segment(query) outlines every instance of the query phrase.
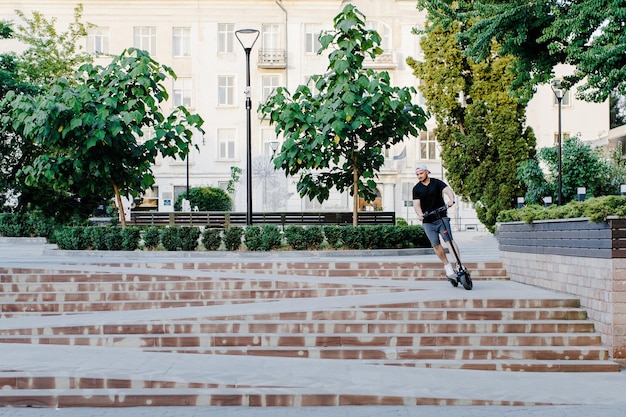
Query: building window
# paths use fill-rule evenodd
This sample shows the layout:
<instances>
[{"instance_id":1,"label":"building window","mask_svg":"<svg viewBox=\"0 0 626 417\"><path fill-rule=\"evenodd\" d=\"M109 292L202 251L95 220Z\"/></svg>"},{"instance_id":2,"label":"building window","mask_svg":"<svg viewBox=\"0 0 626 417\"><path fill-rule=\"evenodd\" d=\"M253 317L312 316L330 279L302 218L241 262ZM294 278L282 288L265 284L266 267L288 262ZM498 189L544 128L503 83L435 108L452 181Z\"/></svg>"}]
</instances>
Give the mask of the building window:
<instances>
[{"instance_id":1,"label":"building window","mask_svg":"<svg viewBox=\"0 0 626 417\"><path fill-rule=\"evenodd\" d=\"M280 49L280 28L279 24L263 24L262 29L262 48L265 50Z\"/></svg>"},{"instance_id":2,"label":"building window","mask_svg":"<svg viewBox=\"0 0 626 417\"><path fill-rule=\"evenodd\" d=\"M225 76L218 76L218 106L234 106L235 82L235 76Z\"/></svg>"},{"instance_id":3,"label":"building window","mask_svg":"<svg viewBox=\"0 0 626 417\"><path fill-rule=\"evenodd\" d=\"M432 132L426 131L421 131L419 135L419 144L420 156L419 154L421 160L432 160L436 159L436 135Z\"/></svg>"},{"instance_id":4,"label":"building window","mask_svg":"<svg viewBox=\"0 0 626 417\"><path fill-rule=\"evenodd\" d=\"M218 23L218 53L233 53L234 37L234 23Z\"/></svg>"},{"instance_id":5,"label":"building window","mask_svg":"<svg viewBox=\"0 0 626 417\"><path fill-rule=\"evenodd\" d=\"M563 94L563 96L561 104L563 106L570 106L571 104L571 97L570 90L565 90ZM558 100L554 94L552 94L553 98L553 104L554 106L558 106Z\"/></svg>"},{"instance_id":6,"label":"building window","mask_svg":"<svg viewBox=\"0 0 626 417\"><path fill-rule=\"evenodd\" d=\"M191 29L187 27L173 27L173 43L172 48L174 57L187 57L191 56Z\"/></svg>"},{"instance_id":7,"label":"building window","mask_svg":"<svg viewBox=\"0 0 626 417\"><path fill-rule=\"evenodd\" d=\"M262 75L262 93L261 102L265 102L269 96L273 93L276 88L279 87L280 79L280 75Z\"/></svg>"},{"instance_id":8,"label":"building window","mask_svg":"<svg viewBox=\"0 0 626 417\"><path fill-rule=\"evenodd\" d=\"M156 27L142 27L134 27L134 46L135 48L147 51L151 55L156 55Z\"/></svg>"},{"instance_id":9,"label":"building window","mask_svg":"<svg viewBox=\"0 0 626 417\"><path fill-rule=\"evenodd\" d=\"M191 78L179 78L174 80L173 89L173 103L174 107L183 106L188 108L192 107L192 82Z\"/></svg>"},{"instance_id":10,"label":"building window","mask_svg":"<svg viewBox=\"0 0 626 417\"><path fill-rule=\"evenodd\" d=\"M90 29L87 39L87 52L95 54L109 54L109 28L99 27Z\"/></svg>"},{"instance_id":11,"label":"building window","mask_svg":"<svg viewBox=\"0 0 626 417\"><path fill-rule=\"evenodd\" d=\"M235 159L235 146L236 130L229 128L223 128L217 130L218 148L218 158L221 160L231 160Z\"/></svg>"},{"instance_id":12,"label":"building window","mask_svg":"<svg viewBox=\"0 0 626 417\"><path fill-rule=\"evenodd\" d=\"M561 133L562 137L562 142L563 142L570 138L571 136L569 132L563 132ZM554 135L553 139L553 143L554 145L558 145L558 132L555 132Z\"/></svg>"},{"instance_id":13,"label":"building window","mask_svg":"<svg viewBox=\"0 0 626 417\"><path fill-rule=\"evenodd\" d=\"M367 20L365 25L367 30L375 30L379 34L381 38L381 42L380 47L385 51L391 51L392 47L392 41L391 30L389 26L380 22Z\"/></svg>"},{"instance_id":14,"label":"building window","mask_svg":"<svg viewBox=\"0 0 626 417\"><path fill-rule=\"evenodd\" d=\"M276 152L278 152L280 143L278 141L276 133L274 129L261 129L261 138L263 146L263 153L267 155L275 155Z\"/></svg>"},{"instance_id":15,"label":"building window","mask_svg":"<svg viewBox=\"0 0 626 417\"><path fill-rule=\"evenodd\" d=\"M312 54L316 54L321 48L321 44L319 39L322 29L321 25L317 24L305 24L305 53Z\"/></svg>"}]
</instances>

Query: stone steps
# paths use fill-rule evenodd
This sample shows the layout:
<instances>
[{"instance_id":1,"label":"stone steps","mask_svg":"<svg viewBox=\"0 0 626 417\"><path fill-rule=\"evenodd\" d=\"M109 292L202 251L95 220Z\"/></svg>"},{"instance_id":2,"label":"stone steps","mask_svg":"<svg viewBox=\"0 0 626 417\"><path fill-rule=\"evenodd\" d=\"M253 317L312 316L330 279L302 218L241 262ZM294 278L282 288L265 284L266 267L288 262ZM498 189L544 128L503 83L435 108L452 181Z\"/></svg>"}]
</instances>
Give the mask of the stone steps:
<instances>
[{"instance_id":1,"label":"stone steps","mask_svg":"<svg viewBox=\"0 0 626 417\"><path fill-rule=\"evenodd\" d=\"M141 261L107 264L67 265L58 271L0 268L0 299L2 306L0 345L129 349L146 354L204 358L282 358L286 360L354 362L371 366L474 370L497 372L619 372L619 365L613 361L577 299L556 294L547 298L489 296L480 285L509 279L499 263L476 263L470 266L473 280L484 281L472 291L451 288L437 263L401 262L214 262L190 261L167 263ZM89 406L152 405L308 405L371 404L512 404L490 400L380 396L335 394L311 387L247 386L179 379L171 380L150 373L109 377L49 371L35 372L17 369L0 369L0 405ZM443 288L442 295L426 295L434 288Z\"/></svg>"}]
</instances>

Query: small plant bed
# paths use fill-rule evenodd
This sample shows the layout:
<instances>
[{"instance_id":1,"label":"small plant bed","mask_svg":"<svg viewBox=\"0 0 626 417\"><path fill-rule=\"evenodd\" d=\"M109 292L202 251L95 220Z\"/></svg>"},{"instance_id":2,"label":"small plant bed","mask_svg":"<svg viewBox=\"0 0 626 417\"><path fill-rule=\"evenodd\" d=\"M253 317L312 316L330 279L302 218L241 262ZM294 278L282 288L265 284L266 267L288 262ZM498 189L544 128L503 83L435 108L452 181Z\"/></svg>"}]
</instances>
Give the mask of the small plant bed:
<instances>
[{"instance_id":1,"label":"small plant bed","mask_svg":"<svg viewBox=\"0 0 626 417\"><path fill-rule=\"evenodd\" d=\"M600 197L596 197L580 202L574 201L561 206L553 205L546 207L538 205L528 205L518 209L507 210L500 213L497 220L501 223L520 221L527 223L540 220L583 218L589 218L590 222L599 223L605 221L609 216L622 217L626 217L626 196L604 196Z\"/></svg>"}]
</instances>

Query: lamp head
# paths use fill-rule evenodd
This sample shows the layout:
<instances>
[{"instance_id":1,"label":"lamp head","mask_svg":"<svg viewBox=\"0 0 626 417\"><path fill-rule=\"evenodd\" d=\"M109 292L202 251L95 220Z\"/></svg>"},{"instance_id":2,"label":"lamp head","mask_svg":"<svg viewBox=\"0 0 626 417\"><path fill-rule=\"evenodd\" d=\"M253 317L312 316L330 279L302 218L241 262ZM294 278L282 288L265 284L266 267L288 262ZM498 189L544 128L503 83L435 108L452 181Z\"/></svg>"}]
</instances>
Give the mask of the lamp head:
<instances>
[{"instance_id":1,"label":"lamp head","mask_svg":"<svg viewBox=\"0 0 626 417\"><path fill-rule=\"evenodd\" d=\"M241 45L245 50L251 50L258 38L260 33L259 30L255 29L247 28L249 29L242 29L235 31L235 35L237 39Z\"/></svg>"}]
</instances>

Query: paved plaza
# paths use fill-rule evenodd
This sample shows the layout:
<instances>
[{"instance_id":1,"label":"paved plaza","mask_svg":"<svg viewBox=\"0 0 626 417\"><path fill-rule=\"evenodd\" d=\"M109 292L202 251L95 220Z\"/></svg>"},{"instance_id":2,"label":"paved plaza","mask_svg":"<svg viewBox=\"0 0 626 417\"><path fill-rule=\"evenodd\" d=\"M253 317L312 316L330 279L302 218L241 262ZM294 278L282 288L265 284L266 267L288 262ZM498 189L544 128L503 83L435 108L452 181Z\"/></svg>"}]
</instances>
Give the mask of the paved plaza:
<instances>
[{"instance_id":1,"label":"paved plaza","mask_svg":"<svg viewBox=\"0 0 626 417\"><path fill-rule=\"evenodd\" d=\"M554 404L549 406L347 406L325 407L157 407L44 409L40 408L0 408L0 416L30 417L35 416L138 416L163 417L167 416L282 417L319 417L323 416L354 417L404 417L423 416L438 417L519 416L574 417L601 416L614 417L626 415L626 372L602 373L504 372L372 366L356 361L309 359L305 361L274 357L237 357L206 355L199 361L175 355L153 356L133 349L113 351L104 347L20 345L19 351L12 344L0 345L0 367L22 369L59 371L78 362L85 375L103 374L113 376L130 372L167 375L174 380L190 380L204 378L223 384L247 384L257 386L264 383L271 386L292 385L315 387L320 392L337 392L376 395L417 395L436 398L488 399L498 401ZM159 257L159 261L209 257L244 257L260 259L264 256L308 259L337 257L398 260L417 256L426 261L437 261L431 251L418 250L410 251L319 252L253 253L147 253L61 252L39 240L19 240L0 238L0 267L51 268L69 262L92 263L133 260ZM456 233L465 262L497 261L499 257L496 239L481 231ZM479 297L481 293L500 294L510 297L550 297L550 292L508 281L494 282L475 282L475 289L466 295ZM439 297L465 290L452 288L444 281L426 285L427 290ZM79 319L71 316L61 316L45 320L67 320L68 325ZM402 300L403 294L386 294ZM321 300L318 308L323 309L325 300Z\"/></svg>"}]
</instances>

